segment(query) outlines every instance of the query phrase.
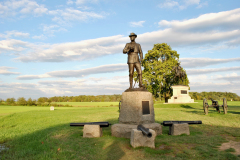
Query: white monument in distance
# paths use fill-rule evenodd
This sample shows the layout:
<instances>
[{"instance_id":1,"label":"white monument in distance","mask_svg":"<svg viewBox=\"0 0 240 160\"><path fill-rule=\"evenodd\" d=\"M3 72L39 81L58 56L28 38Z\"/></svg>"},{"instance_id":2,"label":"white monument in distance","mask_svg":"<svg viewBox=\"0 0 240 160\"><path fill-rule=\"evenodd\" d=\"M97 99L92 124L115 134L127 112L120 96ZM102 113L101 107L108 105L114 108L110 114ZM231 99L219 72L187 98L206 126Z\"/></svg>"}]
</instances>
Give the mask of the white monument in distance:
<instances>
[{"instance_id":1,"label":"white monument in distance","mask_svg":"<svg viewBox=\"0 0 240 160\"><path fill-rule=\"evenodd\" d=\"M172 95L171 99L168 99L168 103L174 103L172 104L177 103L198 103L193 101L195 100L190 98L192 97L189 96L189 87L185 85L174 85L173 87L172 85L173 91L173 97Z\"/></svg>"},{"instance_id":2,"label":"white monument in distance","mask_svg":"<svg viewBox=\"0 0 240 160\"><path fill-rule=\"evenodd\" d=\"M50 109L50 111L53 111L54 110L54 106L51 106Z\"/></svg>"}]
</instances>

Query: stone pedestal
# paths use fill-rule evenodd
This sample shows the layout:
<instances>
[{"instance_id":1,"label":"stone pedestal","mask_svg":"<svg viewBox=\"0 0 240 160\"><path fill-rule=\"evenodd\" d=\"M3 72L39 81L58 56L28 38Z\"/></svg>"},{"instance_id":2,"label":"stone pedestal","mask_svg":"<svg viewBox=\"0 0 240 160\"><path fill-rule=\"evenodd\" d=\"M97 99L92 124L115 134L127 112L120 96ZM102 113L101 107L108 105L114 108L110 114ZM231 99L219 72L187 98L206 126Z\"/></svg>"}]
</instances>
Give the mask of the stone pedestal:
<instances>
[{"instance_id":1,"label":"stone pedestal","mask_svg":"<svg viewBox=\"0 0 240 160\"><path fill-rule=\"evenodd\" d=\"M50 109L50 111L53 111L54 110L54 106L51 106Z\"/></svg>"},{"instance_id":2,"label":"stone pedestal","mask_svg":"<svg viewBox=\"0 0 240 160\"><path fill-rule=\"evenodd\" d=\"M152 94L150 92L146 91L140 91L136 90L138 91L124 92L122 94L121 105L119 119L119 123L117 124L112 125L111 129L112 135L112 136L119 137L130 138L131 136L131 130L133 129L137 129L137 125L142 124L144 127L149 128L155 131L157 135L163 134L162 133L162 128L160 124L156 123L155 122L155 116L154 111Z\"/></svg>"},{"instance_id":3,"label":"stone pedestal","mask_svg":"<svg viewBox=\"0 0 240 160\"><path fill-rule=\"evenodd\" d=\"M185 134L190 135L189 126L187 123L182 123L184 124L173 124L173 125L169 127L169 134L172 135L178 135Z\"/></svg>"},{"instance_id":4,"label":"stone pedestal","mask_svg":"<svg viewBox=\"0 0 240 160\"><path fill-rule=\"evenodd\" d=\"M184 85L174 85L176 86L172 86L173 90L173 97L172 95L171 99L168 100L168 103L194 103L194 99L191 99L190 95L189 97L189 87Z\"/></svg>"},{"instance_id":5,"label":"stone pedestal","mask_svg":"<svg viewBox=\"0 0 240 160\"><path fill-rule=\"evenodd\" d=\"M119 118L119 123L128 124L134 124L139 125L137 124L153 123L155 122L155 118L154 111L152 95L150 92L147 92L135 91L133 92L123 92L122 95L121 106Z\"/></svg>"},{"instance_id":6,"label":"stone pedestal","mask_svg":"<svg viewBox=\"0 0 240 160\"><path fill-rule=\"evenodd\" d=\"M149 132L153 133L152 134L152 136L153 137L149 138L145 135L143 135L142 131L140 131L136 129L132 129L131 131L131 135L130 144L131 144L133 148L139 147L143 146L141 147L146 147L155 148L155 142L156 132L154 130L150 129L149 128Z\"/></svg>"},{"instance_id":7,"label":"stone pedestal","mask_svg":"<svg viewBox=\"0 0 240 160\"><path fill-rule=\"evenodd\" d=\"M83 132L83 136L84 138L88 138L101 137L102 135L102 128L100 128L100 125L84 125Z\"/></svg>"}]
</instances>

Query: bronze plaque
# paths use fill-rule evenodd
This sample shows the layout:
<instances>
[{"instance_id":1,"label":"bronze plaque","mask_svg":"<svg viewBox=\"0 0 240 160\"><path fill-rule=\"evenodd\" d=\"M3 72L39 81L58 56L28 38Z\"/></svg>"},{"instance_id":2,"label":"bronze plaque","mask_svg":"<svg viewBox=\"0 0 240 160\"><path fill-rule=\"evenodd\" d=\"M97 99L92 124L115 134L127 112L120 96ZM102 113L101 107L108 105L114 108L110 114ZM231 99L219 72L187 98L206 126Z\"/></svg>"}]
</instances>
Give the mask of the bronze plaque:
<instances>
[{"instance_id":1,"label":"bronze plaque","mask_svg":"<svg viewBox=\"0 0 240 160\"><path fill-rule=\"evenodd\" d=\"M187 94L187 90L181 90L181 94Z\"/></svg>"},{"instance_id":2,"label":"bronze plaque","mask_svg":"<svg viewBox=\"0 0 240 160\"><path fill-rule=\"evenodd\" d=\"M149 101L142 101L142 113L143 115L150 114L149 105Z\"/></svg>"},{"instance_id":3,"label":"bronze plaque","mask_svg":"<svg viewBox=\"0 0 240 160\"><path fill-rule=\"evenodd\" d=\"M177 97L174 97L174 99L177 99Z\"/></svg>"}]
</instances>

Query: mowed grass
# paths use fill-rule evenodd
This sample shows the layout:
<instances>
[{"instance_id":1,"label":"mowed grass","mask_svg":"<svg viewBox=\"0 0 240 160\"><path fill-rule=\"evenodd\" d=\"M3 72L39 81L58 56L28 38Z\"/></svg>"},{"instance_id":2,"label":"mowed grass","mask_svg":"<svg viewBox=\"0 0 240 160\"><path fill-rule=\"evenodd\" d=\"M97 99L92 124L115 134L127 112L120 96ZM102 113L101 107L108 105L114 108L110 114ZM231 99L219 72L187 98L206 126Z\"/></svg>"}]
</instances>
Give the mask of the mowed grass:
<instances>
[{"instance_id":1,"label":"mowed grass","mask_svg":"<svg viewBox=\"0 0 240 160\"><path fill-rule=\"evenodd\" d=\"M230 140L240 142L240 102L228 102L228 114L224 115L222 109L220 114L213 108L209 108L209 115L204 115L202 101L196 101L200 103L186 104L164 104L157 102L155 104L155 120L159 123L166 120L202 120L203 125L190 125L190 135L172 136L168 136L168 127L163 127L163 135L157 136L155 142L156 148L152 149L147 147L131 148L130 139L111 137L111 128L103 128L103 137L88 139L82 137L83 133L83 127L70 127L69 124L73 122L83 122L108 121L112 124L118 123L118 115L119 117L118 107L101 107L101 104L106 102L98 102L95 107L55 107L55 111L50 111L48 107L35 107L13 106L0 106L0 144L10 149L0 152L0 159L239 159L238 155L234 155L234 150L219 151L218 147L223 143L230 141ZM96 102L85 102L82 106L89 105ZM76 106L81 106L81 102L72 102L79 104ZM118 102L107 102L114 103L118 106ZM211 104L211 100L207 103ZM221 106L223 102L219 102ZM103 106L107 106L105 103Z\"/></svg>"},{"instance_id":2,"label":"mowed grass","mask_svg":"<svg viewBox=\"0 0 240 160\"><path fill-rule=\"evenodd\" d=\"M67 104L75 107L81 107L88 106L86 107L93 106L103 107L114 106L119 106L119 102L56 102L56 104L60 104L65 105Z\"/></svg>"}]
</instances>

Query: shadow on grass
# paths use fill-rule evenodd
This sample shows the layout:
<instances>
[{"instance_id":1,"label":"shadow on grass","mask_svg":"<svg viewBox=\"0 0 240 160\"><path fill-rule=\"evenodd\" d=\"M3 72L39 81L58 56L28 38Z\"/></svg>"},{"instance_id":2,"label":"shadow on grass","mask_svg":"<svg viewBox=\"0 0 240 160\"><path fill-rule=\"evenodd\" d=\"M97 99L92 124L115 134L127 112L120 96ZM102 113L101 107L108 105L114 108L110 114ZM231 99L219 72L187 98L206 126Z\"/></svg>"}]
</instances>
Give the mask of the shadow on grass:
<instances>
[{"instance_id":1,"label":"shadow on grass","mask_svg":"<svg viewBox=\"0 0 240 160\"><path fill-rule=\"evenodd\" d=\"M194 108L189 105L185 104L181 104L180 107L187 109L196 109Z\"/></svg>"},{"instance_id":2,"label":"shadow on grass","mask_svg":"<svg viewBox=\"0 0 240 160\"><path fill-rule=\"evenodd\" d=\"M218 151L217 146L226 141L223 137L219 135L232 133L232 136L239 136L240 129L236 128L226 127L220 130L217 126L199 125L201 127L190 127L190 136L185 135L177 136L168 136L168 127L163 127L163 135L157 136L155 142L156 148L152 149L147 147L141 147L134 149L130 146L130 139L111 137L111 127L103 128L103 137L99 138L83 138L83 127L70 127L68 122L67 124L62 124L36 131L30 134L27 134L21 137L15 138L8 142L9 147L10 149L1 153L2 159L236 159L238 158L232 154ZM112 124L117 123L117 119L107 120ZM198 157L193 158L192 155L196 155Z\"/></svg>"},{"instance_id":3,"label":"shadow on grass","mask_svg":"<svg viewBox=\"0 0 240 160\"><path fill-rule=\"evenodd\" d=\"M30 134L27 134L21 137L13 139L7 142L7 146L10 148L8 151L4 151L0 153L1 159L121 159L125 154L125 153L120 146L127 141L125 140L119 139L111 136L111 127L103 128L103 136L100 138L83 138L83 127L70 127L70 123L65 123L67 124L63 124L36 131Z\"/></svg>"},{"instance_id":4,"label":"shadow on grass","mask_svg":"<svg viewBox=\"0 0 240 160\"><path fill-rule=\"evenodd\" d=\"M227 113L236 114L240 114L240 112L232 111L227 111Z\"/></svg>"}]
</instances>

